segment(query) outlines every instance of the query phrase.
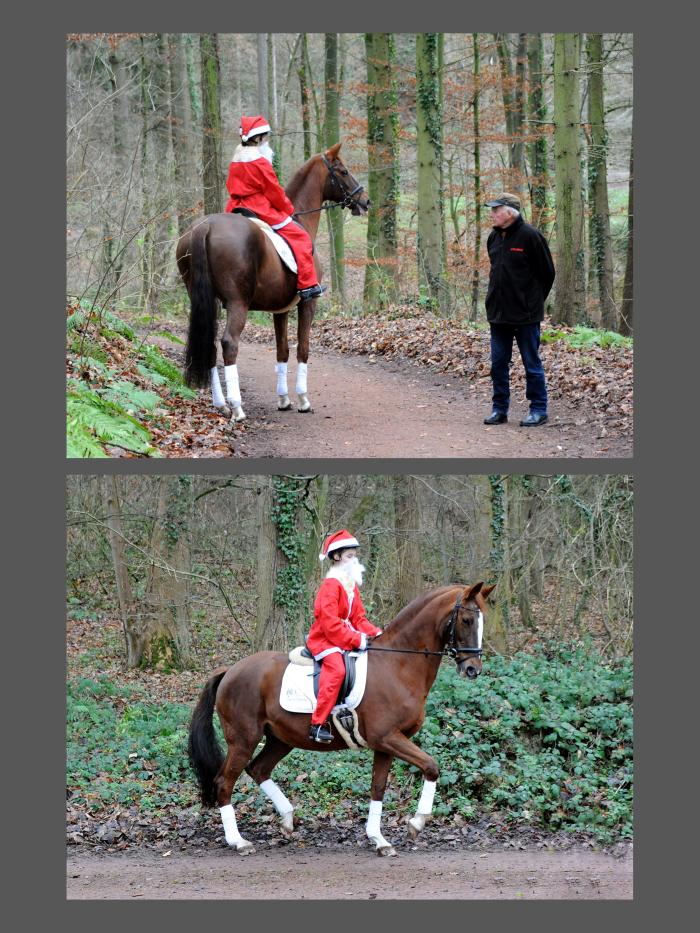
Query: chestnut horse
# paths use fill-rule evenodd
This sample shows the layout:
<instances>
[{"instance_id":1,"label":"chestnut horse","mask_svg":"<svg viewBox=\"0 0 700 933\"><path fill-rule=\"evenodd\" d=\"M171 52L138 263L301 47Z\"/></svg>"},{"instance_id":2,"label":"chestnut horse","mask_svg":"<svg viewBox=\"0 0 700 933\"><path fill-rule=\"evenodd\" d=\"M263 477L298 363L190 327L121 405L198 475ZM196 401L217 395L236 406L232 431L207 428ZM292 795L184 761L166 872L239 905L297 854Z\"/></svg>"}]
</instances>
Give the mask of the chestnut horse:
<instances>
[{"instance_id":1,"label":"chestnut horse","mask_svg":"<svg viewBox=\"0 0 700 933\"><path fill-rule=\"evenodd\" d=\"M409 821L408 835L415 839L431 813L439 770L435 760L410 741L423 724L426 700L444 655L453 658L461 675L474 678L481 672L482 635L485 600L494 587L478 583L472 586L454 585L439 587L415 599L369 644L366 690L356 710L360 734L374 754L369 815L365 828L367 836L379 855L397 855L392 845L383 838L380 827L383 796L394 756L421 769L424 781L416 813ZM336 752L347 747L340 737L322 746L308 738L310 714L286 712L280 705L280 686L289 657L284 652L260 652L214 672L202 692L190 723L188 751L204 806L219 806L227 843L243 855L252 851L252 845L239 834L231 799L234 785L244 769L272 801L279 815L283 834L289 837L294 827L293 806L270 776L275 766L294 748ZM215 734L212 717L216 708L228 747L225 759ZM254 753L263 736L266 743L254 758Z\"/></svg>"},{"instance_id":2,"label":"chestnut horse","mask_svg":"<svg viewBox=\"0 0 700 933\"><path fill-rule=\"evenodd\" d=\"M207 215L188 229L178 241L176 252L177 264L190 298L191 313L185 356L185 381L196 388L211 385L213 404L223 409L228 401L234 421L244 420L237 365L239 341L250 308L273 313L277 350L277 381L278 409L291 409L287 385L288 340L287 336L288 312L298 303L297 390L300 412L312 411L307 392L307 371L310 329L316 306L315 298L299 303L296 274L284 266L269 238L257 224L241 214L221 213ZM295 208L295 217L315 241L322 209L335 206L348 207L355 216L366 212L370 205L369 199L339 157L340 142L323 153L313 156L294 175L285 190ZM216 365L218 301L226 307L227 321L221 338L226 386L226 400L223 395ZM314 256L319 282L322 275L320 263Z\"/></svg>"}]
</instances>

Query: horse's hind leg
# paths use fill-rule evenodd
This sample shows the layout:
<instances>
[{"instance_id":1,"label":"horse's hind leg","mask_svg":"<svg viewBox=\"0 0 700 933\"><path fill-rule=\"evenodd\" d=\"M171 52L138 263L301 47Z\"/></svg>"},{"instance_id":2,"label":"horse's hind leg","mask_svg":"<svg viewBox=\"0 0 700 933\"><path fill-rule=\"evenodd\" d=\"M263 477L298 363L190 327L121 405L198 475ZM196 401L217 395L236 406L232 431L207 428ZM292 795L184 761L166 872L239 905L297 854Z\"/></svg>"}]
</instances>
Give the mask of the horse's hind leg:
<instances>
[{"instance_id":1,"label":"horse's hind leg","mask_svg":"<svg viewBox=\"0 0 700 933\"><path fill-rule=\"evenodd\" d=\"M241 854L250 854L253 850L253 845L242 837L238 829L235 813L231 800L234 785L247 764L261 736L244 735L238 732L234 738L227 734L228 753L214 781L217 788L217 802L219 807L225 834L226 842Z\"/></svg>"},{"instance_id":2,"label":"horse's hind leg","mask_svg":"<svg viewBox=\"0 0 700 933\"><path fill-rule=\"evenodd\" d=\"M227 312L227 321L221 338L221 342L223 354L227 401L232 410L232 420L239 422L245 420L246 415L242 408L242 403L237 366L237 357L239 346L239 340L247 318L248 309L239 302L227 301L225 305Z\"/></svg>"},{"instance_id":3,"label":"horse's hind leg","mask_svg":"<svg viewBox=\"0 0 700 933\"><path fill-rule=\"evenodd\" d=\"M381 816L383 805L383 799L389 772L393 759L392 755L375 750L374 756L369 813L366 825L366 835L375 846L377 854L381 856L396 856L397 854L393 846L383 837L380 827Z\"/></svg>"},{"instance_id":4,"label":"horse's hind leg","mask_svg":"<svg viewBox=\"0 0 700 933\"><path fill-rule=\"evenodd\" d=\"M277 380L278 410L288 411L292 408L288 393L287 372L289 355L288 332L288 312L273 314L273 321L275 330L277 357L276 368Z\"/></svg>"},{"instance_id":5,"label":"horse's hind leg","mask_svg":"<svg viewBox=\"0 0 700 933\"><path fill-rule=\"evenodd\" d=\"M246 771L256 782L274 805L280 817L280 823L282 832L286 837L290 836L294 828L293 806L279 787L270 777L275 766L291 751L292 747L283 742L268 731L264 747L251 763L247 766Z\"/></svg>"},{"instance_id":6,"label":"horse's hind leg","mask_svg":"<svg viewBox=\"0 0 700 933\"><path fill-rule=\"evenodd\" d=\"M313 410L308 398L307 374L310 345L310 331L316 307L316 299L300 302L298 309L298 333L296 390L298 398L298 412L309 413Z\"/></svg>"}]
</instances>

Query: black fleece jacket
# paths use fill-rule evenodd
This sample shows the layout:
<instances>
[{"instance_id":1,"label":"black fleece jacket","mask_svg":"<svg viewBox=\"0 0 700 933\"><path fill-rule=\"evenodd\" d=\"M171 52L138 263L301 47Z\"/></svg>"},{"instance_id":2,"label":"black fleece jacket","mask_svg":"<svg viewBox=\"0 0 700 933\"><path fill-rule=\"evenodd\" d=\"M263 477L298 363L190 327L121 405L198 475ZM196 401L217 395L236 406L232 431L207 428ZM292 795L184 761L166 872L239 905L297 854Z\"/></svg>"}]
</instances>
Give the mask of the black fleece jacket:
<instances>
[{"instance_id":1,"label":"black fleece jacket","mask_svg":"<svg viewBox=\"0 0 700 933\"><path fill-rule=\"evenodd\" d=\"M551 289L555 276L554 265L546 239L537 229L526 223L520 215L506 229L494 228L488 237L487 248L491 264L490 276L486 300L487 320L491 323L526 324L542 321L544 316L544 303Z\"/></svg>"}]
</instances>

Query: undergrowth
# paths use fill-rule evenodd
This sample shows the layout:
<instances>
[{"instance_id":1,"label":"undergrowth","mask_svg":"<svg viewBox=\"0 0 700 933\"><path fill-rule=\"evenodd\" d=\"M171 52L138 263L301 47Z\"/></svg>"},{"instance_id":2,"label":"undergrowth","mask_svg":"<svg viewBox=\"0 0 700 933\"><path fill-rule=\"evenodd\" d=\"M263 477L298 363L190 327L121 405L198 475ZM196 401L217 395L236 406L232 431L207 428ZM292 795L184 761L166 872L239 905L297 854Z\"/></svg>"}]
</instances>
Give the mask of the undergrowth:
<instances>
[{"instance_id":1,"label":"undergrowth","mask_svg":"<svg viewBox=\"0 0 700 933\"><path fill-rule=\"evenodd\" d=\"M632 667L628 659L611 667L589 646L543 647L535 653L488 659L483 676L474 682L458 678L451 663L442 667L427 702L425 723L414 741L437 760L441 770L434 806L435 818L451 819L459 814L468 821L496 812L507 827L527 824L553 830L588 831L604 842L632 836L633 760ZM146 698L144 688L121 687L104 678L75 680L68 687L68 785L72 803L97 811L116 803L155 814L171 805L197 806L197 793L186 757L187 731L192 706L175 703L155 705ZM371 775L371 753L348 752L325 754L296 750L278 765L273 775L303 816L338 815L368 799ZM385 810L407 812L414 808L423 782L417 769L395 760L385 799ZM239 780L232 803L250 811L268 812L269 804L255 786Z\"/></svg>"},{"instance_id":2,"label":"undergrowth","mask_svg":"<svg viewBox=\"0 0 700 933\"><path fill-rule=\"evenodd\" d=\"M108 457L107 447L114 446L139 455L158 456L151 431L144 421L150 421L158 411L162 416L166 397L175 396L192 398L196 395L184 385L180 372L156 347L141 342L131 326L106 310L94 315L88 307L78 304L69 307L67 323L67 457Z\"/></svg>"}]
</instances>

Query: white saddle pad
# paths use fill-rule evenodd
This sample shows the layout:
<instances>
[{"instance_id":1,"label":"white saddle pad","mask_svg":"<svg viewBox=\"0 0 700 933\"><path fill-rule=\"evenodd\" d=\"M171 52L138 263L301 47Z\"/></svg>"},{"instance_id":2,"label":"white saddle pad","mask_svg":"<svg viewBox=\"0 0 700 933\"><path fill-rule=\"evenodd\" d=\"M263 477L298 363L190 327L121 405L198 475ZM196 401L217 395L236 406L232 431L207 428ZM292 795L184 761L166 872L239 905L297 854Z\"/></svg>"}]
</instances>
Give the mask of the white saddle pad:
<instances>
[{"instance_id":1,"label":"white saddle pad","mask_svg":"<svg viewBox=\"0 0 700 933\"><path fill-rule=\"evenodd\" d=\"M292 272L297 273L297 264L293 253L289 245L284 238L273 230L270 225L258 218L251 218L247 218L259 226L265 233L271 241L282 261Z\"/></svg>"},{"instance_id":2,"label":"white saddle pad","mask_svg":"<svg viewBox=\"0 0 700 933\"><path fill-rule=\"evenodd\" d=\"M313 666L309 666L289 663L283 676L280 693L280 706L289 712L306 713L312 713L316 705L316 700L313 689ZM356 657L356 674L355 683L348 698L343 705L351 709L358 706L363 696L366 684L367 666L367 651L353 653ZM335 705L333 711L337 710L341 706Z\"/></svg>"}]
</instances>

